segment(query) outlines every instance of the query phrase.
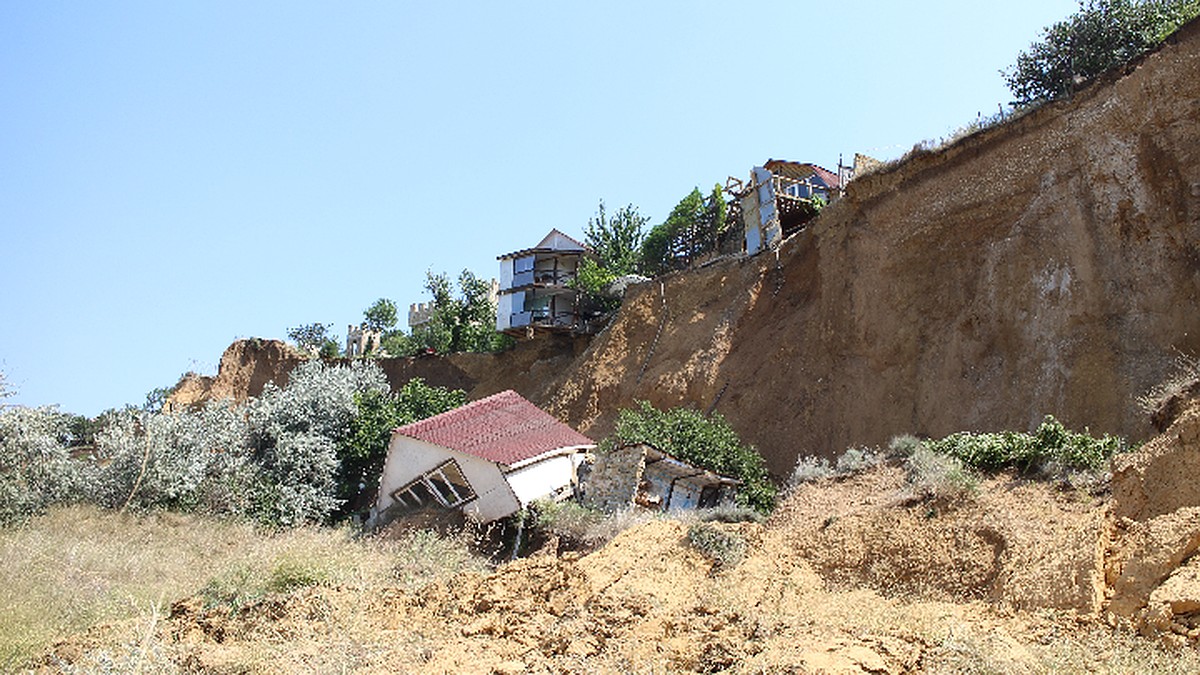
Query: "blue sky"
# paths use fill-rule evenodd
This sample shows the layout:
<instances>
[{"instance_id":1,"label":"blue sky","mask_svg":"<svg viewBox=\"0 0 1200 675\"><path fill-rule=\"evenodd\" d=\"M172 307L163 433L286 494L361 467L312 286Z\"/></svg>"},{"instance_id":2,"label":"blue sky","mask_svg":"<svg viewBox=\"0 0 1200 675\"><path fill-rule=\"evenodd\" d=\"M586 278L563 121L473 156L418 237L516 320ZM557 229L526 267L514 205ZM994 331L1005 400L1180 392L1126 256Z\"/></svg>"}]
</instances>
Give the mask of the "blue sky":
<instances>
[{"instance_id":1,"label":"blue sky","mask_svg":"<svg viewBox=\"0 0 1200 675\"><path fill-rule=\"evenodd\" d=\"M0 369L19 393L8 403L50 405L86 415L134 402L190 370L212 374L224 348L237 337L284 337L289 327L320 320L340 335L379 296L403 306L427 299L422 288L425 271L496 275L496 255L535 244L553 226L578 237L601 198L612 208L631 203L657 224L694 185L705 190L770 158L810 161L835 169L839 155L898 156L920 140L942 137L1010 99L999 74L1047 25L1075 11L1071 0L1011 0L1007 2L813 2L423 3L419 2L0 2Z\"/></svg>"}]
</instances>

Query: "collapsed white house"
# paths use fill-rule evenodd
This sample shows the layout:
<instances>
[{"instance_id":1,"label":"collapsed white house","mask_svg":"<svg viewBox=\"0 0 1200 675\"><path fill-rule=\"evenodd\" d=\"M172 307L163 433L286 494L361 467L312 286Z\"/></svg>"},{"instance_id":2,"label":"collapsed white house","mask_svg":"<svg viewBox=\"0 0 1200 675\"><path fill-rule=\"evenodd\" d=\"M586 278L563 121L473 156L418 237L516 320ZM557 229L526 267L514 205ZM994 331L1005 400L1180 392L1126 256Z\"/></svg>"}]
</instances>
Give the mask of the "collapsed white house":
<instances>
[{"instance_id":1,"label":"collapsed white house","mask_svg":"<svg viewBox=\"0 0 1200 675\"><path fill-rule=\"evenodd\" d=\"M394 429L371 519L377 523L408 511L429 508L458 509L475 522L485 523L512 515L536 499L564 499L573 495L578 469L587 451L596 447L594 442L540 409L510 389L436 416Z\"/></svg>"}]
</instances>

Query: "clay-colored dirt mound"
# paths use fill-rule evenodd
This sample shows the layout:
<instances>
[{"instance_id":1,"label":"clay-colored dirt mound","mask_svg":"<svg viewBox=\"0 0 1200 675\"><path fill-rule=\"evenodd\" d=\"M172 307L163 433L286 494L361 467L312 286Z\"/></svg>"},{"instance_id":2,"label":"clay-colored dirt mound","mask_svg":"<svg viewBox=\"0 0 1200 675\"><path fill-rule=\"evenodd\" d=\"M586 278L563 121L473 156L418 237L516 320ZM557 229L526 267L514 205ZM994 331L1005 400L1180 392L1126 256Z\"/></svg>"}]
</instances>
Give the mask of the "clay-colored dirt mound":
<instances>
[{"instance_id":1,"label":"clay-colored dirt mound","mask_svg":"<svg viewBox=\"0 0 1200 675\"><path fill-rule=\"evenodd\" d=\"M868 585L884 593L948 599L989 599L1020 607L1068 609L1086 613L1097 612L1103 599L1103 548L1105 528L1102 505L1084 496L1060 493L1048 485L1001 478L988 480L978 497L950 506L912 500L901 470L889 466L845 479L801 486L774 518L787 531L790 544L829 581L845 586Z\"/></svg>"},{"instance_id":2,"label":"clay-colored dirt mound","mask_svg":"<svg viewBox=\"0 0 1200 675\"><path fill-rule=\"evenodd\" d=\"M167 633L179 660L195 670L319 670L350 631L361 640L388 635L386 644L359 646L362 660L356 669L371 672L709 672L718 670L877 673L912 672L926 647L921 639L905 632L865 634L835 615L865 601L859 597L832 607L823 595L820 580L792 555L776 550L752 557L728 573L715 573L707 559L686 544L686 525L661 520L625 532L599 552L585 558L538 557L512 563L487 576L465 575L411 594L382 590L369 599L342 589L314 589L266 599L243 609L207 608L194 599L176 604ZM956 611L943 608L913 610L920 621L942 621ZM759 526L723 526L727 531L754 539L762 535ZM908 612L877 598L880 615L911 616ZM275 657L258 661L266 645L279 645Z\"/></svg>"},{"instance_id":3,"label":"clay-colored dirt mound","mask_svg":"<svg viewBox=\"0 0 1200 675\"><path fill-rule=\"evenodd\" d=\"M1184 404L1181 412L1167 430L1135 452L1117 457L1114 462L1113 493L1113 511L1117 519L1117 531L1107 560L1107 579L1112 588L1109 611L1116 617L1130 620L1143 631L1165 633L1179 640L1200 641L1200 560L1195 556L1200 550L1200 445L1200 399Z\"/></svg>"},{"instance_id":4,"label":"clay-colored dirt mound","mask_svg":"<svg viewBox=\"0 0 1200 675\"><path fill-rule=\"evenodd\" d=\"M1113 477L1114 512L1117 517L1141 521L1173 512L1180 508L1200 505L1200 437L1200 400L1194 400L1188 404L1163 433L1148 442L1137 451L1117 456L1114 460Z\"/></svg>"},{"instance_id":5,"label":"clay-colored dirt mound","mask_svg":"<svg viewBox=\"0 0 1200 675\"><path fill-rule=\"evenodd\" d=\"M1059 598L1065 607L1083 594L1064 560L1088 555L1066 533L1090 531L1093 507L1062 499L1045 487L992 480L973 507L961 507L960 515L919 512L893 520L899 529L881 536L874 527L878 514L916 509L893 499L898 477L886 470L806 488L766 524L706 525L747 543L743 561L718 568L688 540L690 524L662 519L629 529L591 555L544 555L501 566L491 574L464 573L413 592L396 587L314 587L266 597L249 604L208 606L198 597L174 603L169 619L111 627L61 643L42 662L48 670L80 671L104 665L114 644L134 645L159 666L197 672L379 672L554 673L575 672L815 672L840 673L985 672L1195 672L1200 666L1197 654L1160 653L1153 642L1136 640L1075 612L1023 611L1044 606L1040 598ZM887 543L900 538L950 540L973 519L995 531L1004 541L998 558L931 547L931 564L917 562L911 548ZM834 574L862 556L849 534L858 530L902 558L874 557L875 569L862 572L867 581L902 579L912 592L897 593L894 582L885 592L829 582ZM1200 600L1165 583L1156 599L1177 611L1188 611ZM824 533L839 523L848 529L837 539L845 554L819 551ZM916 569L945 575L946 585L913 583ZM991 581L982 585L965 566L982 563ZM966 595L992 594L988 601L960 597ZM1010 518L994 512L1002 505L1014 513Z\"/></svg>"},{"instance_id":6,"label":"clay-colored dirt mound","mask_svg":"<svg viewBox=\"0 0 1200 675\"><path fill-rule=\"evenodd\" d=\"M231 400L241 402L249 397L258 396L269 381L283 387L287 383L288 373L306 358L283 341L252 338L234 341L223 353L216 377L202 376L189 372L180 381L166 403L166 409L177 409L195 405L212 400Z\"/></svg>"}]
</instances>

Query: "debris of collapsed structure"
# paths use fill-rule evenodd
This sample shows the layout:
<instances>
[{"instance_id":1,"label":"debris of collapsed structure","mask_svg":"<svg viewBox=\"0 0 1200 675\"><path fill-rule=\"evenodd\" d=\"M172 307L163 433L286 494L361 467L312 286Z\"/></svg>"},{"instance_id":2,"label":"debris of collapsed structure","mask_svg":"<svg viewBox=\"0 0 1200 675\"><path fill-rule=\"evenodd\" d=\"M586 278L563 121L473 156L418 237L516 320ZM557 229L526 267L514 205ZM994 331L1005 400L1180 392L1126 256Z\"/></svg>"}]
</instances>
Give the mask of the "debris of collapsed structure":
<instances>
[{"instance_id":1,"label":"debris of collapsed structure","mask_svg":"<svg viewBox=\"0 0 1200 675\"><path fill-rule=\"evenodd\" d=\"M740 481L704 469L674 457L647 443L633 443L621 446L597 456L586 475L581 478L581 501L588 506L610 512L636 507L665 511L715 507L732 503Z\"/></svg>"}]
</instances>

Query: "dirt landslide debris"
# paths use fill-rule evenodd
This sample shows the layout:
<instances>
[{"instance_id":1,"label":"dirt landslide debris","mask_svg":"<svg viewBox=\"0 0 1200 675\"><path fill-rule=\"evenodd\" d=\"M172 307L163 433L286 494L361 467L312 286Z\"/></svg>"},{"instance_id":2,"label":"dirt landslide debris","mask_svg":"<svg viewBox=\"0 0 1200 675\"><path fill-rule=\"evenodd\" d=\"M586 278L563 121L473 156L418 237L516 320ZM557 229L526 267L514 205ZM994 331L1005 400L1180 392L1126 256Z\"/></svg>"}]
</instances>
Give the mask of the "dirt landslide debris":
<instances>
[{"instance_id":1,"label":"dirt landslide debris","mask_svg":"<svg viewBox=\"0 0 1200 675\"><path fill-rule=\"evenodd\" d=\"M976 497L951 504L913 498L899 469L883 466L848 478L826 479L797 488L767 523L709 524L746 543L746 556L736 565L718 566L688 541L688 523L657 519L627 530L592 554L548 552L501 566L489 574L464 573L419 589L318 586L267 596L244 606L208 605L199 597L180 599L157 624L106 627L60 644L40 662L43 672L88 670L114 661L112 644L125 642L124 664L142 670L205 672L465 672L469 673L704 672L905 673L922 672L1200 672L1200 652L1195 648L1200 610L1200 507L1190 504L1140 520L1112 515L1125 506L1103 497L1006 475L987 480ZM1169 431L1136 456L1124 457L1120 466L1150 466L1159 458L1200 451L1191 435ZM1118 469L1117 494L1128 493L1139 472Z\"/></svg>"}]
</instances>

